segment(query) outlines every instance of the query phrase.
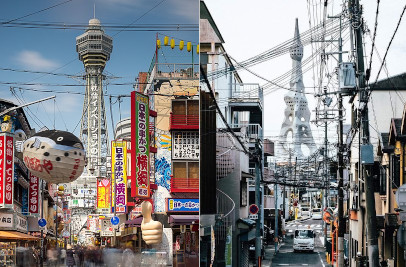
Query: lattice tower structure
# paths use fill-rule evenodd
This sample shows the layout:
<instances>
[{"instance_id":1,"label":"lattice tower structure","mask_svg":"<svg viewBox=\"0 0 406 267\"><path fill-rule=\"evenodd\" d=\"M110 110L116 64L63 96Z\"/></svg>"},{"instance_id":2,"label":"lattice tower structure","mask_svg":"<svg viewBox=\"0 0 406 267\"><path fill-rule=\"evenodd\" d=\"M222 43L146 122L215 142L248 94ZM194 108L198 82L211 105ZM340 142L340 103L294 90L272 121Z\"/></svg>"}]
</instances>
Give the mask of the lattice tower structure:
<instances>
[{"instance_id":1,"label":"lattice tower structure","mask_svg":"<svg viewBox=\"0 0 406 267\"><path fill-rule=\"evenodd\" d=\"M106 158L109 153L109 142L103 91L103 82L105 78L103 71L113 49L113 39L104 32L98 19L94 18L89 21L89 25L86 32L76 38L76 51L78 52L79 58L83 63L85 68L86 91L84 101L80 136L86 150L87 160L88 161L86 169L88 175L91 174L90 168L94 168L94 175L99 176L106 177L107 173L106 166Z\"/></svg>"},{"instance_id":2,"label":"lattice tower structure","mask_svg":"<svg viewBox=\"0 0 406 267\"><path fill-rule=\"evenodd\" d=\"M292 73L290 81L290 90L285 94L284 99L286 106L284 113L284 120L281 128L279 140L279 151L278 155L282 155L289 156L290 153L302 160L306 156L303 152L303 146L306 146L310 155L316 150L316 146L312 134L310 126L310 113L307 100L305 95L305 91L302 72L301 61L303 57L303 46L300 39L298 19L296 19L294 38L294 42L290 49L290 55L292 59ZM292 143L288 140L288 136L291 132L292 136Z\"/></svg>"}]
</instances>

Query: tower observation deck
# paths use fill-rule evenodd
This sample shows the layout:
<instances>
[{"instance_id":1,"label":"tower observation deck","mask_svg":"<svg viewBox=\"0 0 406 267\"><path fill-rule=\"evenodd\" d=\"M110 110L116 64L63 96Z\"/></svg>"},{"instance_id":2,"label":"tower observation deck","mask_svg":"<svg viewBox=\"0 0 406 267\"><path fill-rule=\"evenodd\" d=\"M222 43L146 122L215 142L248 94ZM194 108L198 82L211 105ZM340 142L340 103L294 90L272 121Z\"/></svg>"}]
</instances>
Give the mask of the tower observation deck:
<instances>
[{"instance_id":1,"label":"tower observation deck","mask_svg":"<svg viewBox=\"0 0 406 267\"><path fill-rule=\"evenodd\" d=\"M81 129L80 136L86 150L87 159L88 163L86 168L87 174L92 173L88 170L93 167L95 176L106 176L106 172L105 161L109 151L108 138L108 131L107 127L103 91L103 80L105 80L103 73L106 63L110 58L113 46L113 41L111 37L105 34L98 19L94 18L89 20L89 25L86 32L76 38L76 50L79 56L79 60L83 62L85 69L86 88L83 109L83 114L81 122Z\"/></svg>"}]
</instances>

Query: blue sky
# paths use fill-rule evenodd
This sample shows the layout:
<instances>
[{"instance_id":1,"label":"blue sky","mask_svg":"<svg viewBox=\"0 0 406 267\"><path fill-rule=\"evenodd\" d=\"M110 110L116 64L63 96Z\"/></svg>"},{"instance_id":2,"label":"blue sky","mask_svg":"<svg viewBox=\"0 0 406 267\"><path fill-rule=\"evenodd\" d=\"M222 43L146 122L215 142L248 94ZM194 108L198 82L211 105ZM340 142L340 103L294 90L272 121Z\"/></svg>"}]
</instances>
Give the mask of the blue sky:
<instances>
[{"instance_id":1,"label":"blue sky","mask_svg":"<svg viewBox=\"0 0 406 267\"><path fill-rule=\"evenodd\" d=\"M25 109L27 116L32 127L38 130L44 126L53 129L68 130L79 136L80 124L84 95L35 92L26 89L31 88L41 90L64 91L84 93L85 88L82 80L59 75L46 75L42 73L32 73L32 71L79 75L84 73L84 68L75 50L75 37L83 33L84 29L55 29L11 27L5 27L13 24L2 24L0 28L1 41L0 46L0 98L10 100L17 104L30 102L56 94L56 99L33 105ZM94 3L96 7L96 17L105 25L178 24L193 24L198 25L199 1L181 0L73 0L42 12L17 20L12 22L73 24L88 24L89 19L93 18ZM113 51L105 69L105 74L118 77L118 79L108 79L107 94L118 95L129 95L132 89L132 85L113 85L119 83L130 83L134 82L140 71L147 71L155 52L155 41L157 32L162 40L164 35L176 38L177 44L181 38L186 42L190 40L194 44L198 44L198 31L163 31L154 26L152 31L114 31L107 27L104 32L113 37ZM3 22L22 17L66 1L67 0L38 0L34 1L26 0L18 1L6 0L0 2L0 21ZM112 107L114 122L129 116L130 104L129 98L123 98L120 109L116 98L112 98L115 103ZM109 97L105 97L106 112L110 139L113 135L110 116ZM167 60L190 60L190 53L174 51L174 57ZM26 70L31 72L6 71L2 69ZM10 86L16 87L14 95L10 90ZM32 83L35 85L24 85L24 83Z\"/></svg>"}]
</instances>

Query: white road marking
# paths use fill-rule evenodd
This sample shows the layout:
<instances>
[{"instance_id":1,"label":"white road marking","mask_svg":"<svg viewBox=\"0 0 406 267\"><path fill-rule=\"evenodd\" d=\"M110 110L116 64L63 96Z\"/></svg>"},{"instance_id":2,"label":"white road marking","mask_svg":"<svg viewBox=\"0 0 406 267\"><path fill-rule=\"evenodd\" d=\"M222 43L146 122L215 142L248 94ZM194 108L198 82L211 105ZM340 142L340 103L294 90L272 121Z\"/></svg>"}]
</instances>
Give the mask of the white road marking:
<instances>
[{"instance_id":1,"label":"white road marking","mask_svg":"<svg viewBox=\"0 0 406 267\"><path fill-rule=\"evenodd\" d=\"M325 265L321 257L320 252L318 252L318 253L322 266L325 267Z\"/></svg>"},{"instance_id":2,"label":"white road marking","mask_svg":"<svg viewBox=\"0 0 406 267\"><path fill-rule=\"evenodd\" d=\"M289 266L289 264L277 264L280 266Z\"/></svg>"}]
</instances>

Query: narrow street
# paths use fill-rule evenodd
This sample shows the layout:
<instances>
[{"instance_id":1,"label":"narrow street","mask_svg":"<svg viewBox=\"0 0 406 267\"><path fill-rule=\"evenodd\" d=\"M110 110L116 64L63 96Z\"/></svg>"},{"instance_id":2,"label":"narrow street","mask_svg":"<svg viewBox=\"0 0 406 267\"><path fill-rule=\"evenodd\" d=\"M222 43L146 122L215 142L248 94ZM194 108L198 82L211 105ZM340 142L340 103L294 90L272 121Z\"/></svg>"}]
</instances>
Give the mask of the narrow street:
<instances>
[{"instance_id":1,"label":"narrow street","mask_svg":"<svg viewBox=\"0 0 406 267\"><path fill-rule=\"evenodd\" d=\"M326 261L325 250L323 246L323 230L322 228L323 220L314 220L310 218L300 220L292 221L286 223L286 237L280 246L277 254L275 256L275 250L273 245L267 247L266 251L266 255L262 265L263 266L329 266ZM300 227L309 227L316 233L315 244L315 248L314 252L294 252L293 247L293 241L294 231Z\"/></svg>"}]
</instances>

